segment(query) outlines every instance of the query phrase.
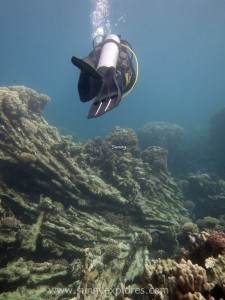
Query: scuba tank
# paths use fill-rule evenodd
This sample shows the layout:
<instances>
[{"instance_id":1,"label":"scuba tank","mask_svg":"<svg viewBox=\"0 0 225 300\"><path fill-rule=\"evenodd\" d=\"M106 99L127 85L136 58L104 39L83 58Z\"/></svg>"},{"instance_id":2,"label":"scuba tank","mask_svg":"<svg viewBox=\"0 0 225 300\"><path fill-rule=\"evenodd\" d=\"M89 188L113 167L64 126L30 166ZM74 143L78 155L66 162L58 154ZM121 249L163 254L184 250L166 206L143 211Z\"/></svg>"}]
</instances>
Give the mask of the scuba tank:
<instances>
[{"instance_id":1,"label":"scuba tank","mask_svg":"<svg viewBox=\"0 0 225 300\"><path fill-rule=\"evenodd\" d=\"M136 56L131 47L125 40L121 40L121 37L114 34L108 35L98 35L93 40L93 49L87 57L80 59L74 56L71 59L73 64L78 67L81 71L78 84L78 90L81 102L85 102L94 99L88 114L88 118L96 118L118 106L121 100L122 96L126 96L133 88L137 80L132 62L133 55L136 62L136 68L138 74L138 65Z\"/></svg>"},{"instance_id":2,"label":"scuba tank","mask_svg":"<svg viewBox=\"0 0 225 300\"><path fill-rule=\"evenodd\" d=\"M120 38L116 35L111 34L105 37L104 41L98 46L102 47L99 59L97 66L97 71L102 77L102 84L100 89L96 97L93 102L88 114L88 118L91 118L99 116L112 109L118 105L121 100L122 94L121 89L118 83L117 77L117 73L116 68L120 50Z\"/></svg>"},{"instance_id":3,"label":"scuba tank","mask_svg":"<svg viewBox=\"0 0 225 300\"><path fill-rule=\"evenodd\" d=\"M107 35L103 43L103 45L101 53L97 67L97 71L102 75L104 75L107 69L108 68L112 67L112 68L116 69L118 57L119 57L119 53L120 41L119 36L111 34L113 35Z\"/></svg>"}]
</instances>

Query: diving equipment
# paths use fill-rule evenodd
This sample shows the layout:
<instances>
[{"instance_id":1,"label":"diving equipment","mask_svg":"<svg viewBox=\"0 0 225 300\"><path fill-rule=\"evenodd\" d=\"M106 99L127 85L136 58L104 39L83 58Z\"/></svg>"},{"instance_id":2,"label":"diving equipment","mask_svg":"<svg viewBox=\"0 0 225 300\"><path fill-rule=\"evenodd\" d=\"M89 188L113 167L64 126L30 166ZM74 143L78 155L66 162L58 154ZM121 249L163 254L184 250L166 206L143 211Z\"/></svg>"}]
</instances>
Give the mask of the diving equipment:
<instances>
[{"instance_id":1,"label":"diving equipment","mask_svg":"<svg viewBox=\"0 0 225 300\"><path fill-rule=\"evenodd\" d=\"M88 114L88 118L95 118L113 109L118 106L123 96L125 96L132 90L136 83L138 76L138 64L136 56L128 42L122 39L120 35L109 34L111 35L105 36L101 35L96 37L93 41L93 49L88 56L82 59L72 56L72 63L81 70L78 85L78 90L81 102L89 101L94 98L94 99ZM136 74L132 61L133 57L135 58L136 66Z\"/></svg>"},{"instance_id":2,"label":"diving equipment","mask_svg":"<svg viewBox=\"0 0 225 300\"><path fill-rule=\"evenodd\" d=\"M90 109L88 114L88 118L94 118L99 116L112 109L118 105L121 99L122 95L120 87L117 80L116 73L116 68L119 54L120 40L117 35L108 35L104 41L97 68L98 73L102 76L102 85L100 91L94 101Z\"/></svg>"},{"instance_id":3,"label":"diving equipment","mask_svg":"<svg viewBox=\"0 0 225 300\"><path fill-rule=\"evenodd\" d=\"M97 68L98 72L102 75L106 72L106 68L108 68L112 67L116 69L117 62L119 54L120 39L119 38L117 35L108 35L104 40L102 49L98 64Z\"/></svg>"}]
</instances>

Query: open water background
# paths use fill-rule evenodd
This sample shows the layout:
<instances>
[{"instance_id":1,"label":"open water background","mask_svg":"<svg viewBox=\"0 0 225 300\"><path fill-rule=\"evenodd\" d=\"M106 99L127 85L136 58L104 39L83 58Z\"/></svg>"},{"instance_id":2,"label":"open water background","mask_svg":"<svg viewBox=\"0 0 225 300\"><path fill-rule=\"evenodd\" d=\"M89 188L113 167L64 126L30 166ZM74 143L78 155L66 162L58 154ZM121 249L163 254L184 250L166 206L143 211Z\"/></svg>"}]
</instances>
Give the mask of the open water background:
<instances>
[{"instance_id":1,"label":"open water background","mask_svg":"<svg viewBox=\"0 0 225 300\"><path fill-rule=\"evenodd\" d=\"M52 100L45 109L44 115L48 122L60 129L65 133L70 134L79 139L85 139L100 135L104 136L115 126L130 127L136 129L141 128L146 122L159 121L174 123L190 129L207 126L210 116L219 110L225 103L225 0L109 0L109 17L112 33L119 34L130 42L138 58L140 70L139 79L136 87L121 103L118 108L96 119L86 119L90 103L80 103L76 87L79 76L79 70L74 67L70 60L72 55L83 57L87 55L92 48L92 37L93 29L90 16L94 9L97 1L81 0L0 0L0 86L17 85L25 85L50 96Z\"/></svg>"}]
</instances>

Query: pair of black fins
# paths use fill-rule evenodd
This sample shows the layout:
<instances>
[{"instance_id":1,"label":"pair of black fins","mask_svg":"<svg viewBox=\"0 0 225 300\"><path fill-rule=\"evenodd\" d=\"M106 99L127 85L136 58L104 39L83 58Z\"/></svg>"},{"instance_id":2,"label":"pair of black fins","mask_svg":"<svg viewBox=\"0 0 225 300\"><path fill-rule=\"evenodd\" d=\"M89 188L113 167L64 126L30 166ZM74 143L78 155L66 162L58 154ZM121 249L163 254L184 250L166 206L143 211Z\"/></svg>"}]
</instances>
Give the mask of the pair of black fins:
<instances>
[{"instance_id":1,"label":"pair of black fins","mask_svg":"<svg viewBox=\"0 0 225 300\"><path fill-rule=\"evenodd\" d=\"M88 114L88 118L96 118L113 109L120 103L122 97L122 93L118 81L116 77L116 71L114 67L110 67L105 70L104 76L101 75L95 68L94 64L90 58L88 57L81 59L73 56L71 60L73 64L81 70L80 76L78 84L78 90L81 102L85 102L95 98L91 106Z\"/></svg>"}]
</instances>

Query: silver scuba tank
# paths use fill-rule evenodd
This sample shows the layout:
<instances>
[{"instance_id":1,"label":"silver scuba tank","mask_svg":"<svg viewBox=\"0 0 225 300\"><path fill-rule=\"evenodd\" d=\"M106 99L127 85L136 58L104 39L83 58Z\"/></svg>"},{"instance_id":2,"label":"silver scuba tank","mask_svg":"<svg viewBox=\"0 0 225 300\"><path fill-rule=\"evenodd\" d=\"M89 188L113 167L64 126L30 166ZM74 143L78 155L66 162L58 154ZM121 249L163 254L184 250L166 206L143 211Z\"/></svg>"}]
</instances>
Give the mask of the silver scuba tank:
<instances>
[{"instance_id":1,"label":"silver scuba tank","mask_svg":"<svg viewBox=\"0 0 225 300\"><path fill-rule=\"evenodd\" d=\"M99 60L97 68L98 72L102 75L104 75L107 69L107 68L112 67L116 69L117 62L119 54L119 49L120 41L119 36L111 34L113 35L108 35L105 39L104 43Z\"/></svg>"}]
</instances>

